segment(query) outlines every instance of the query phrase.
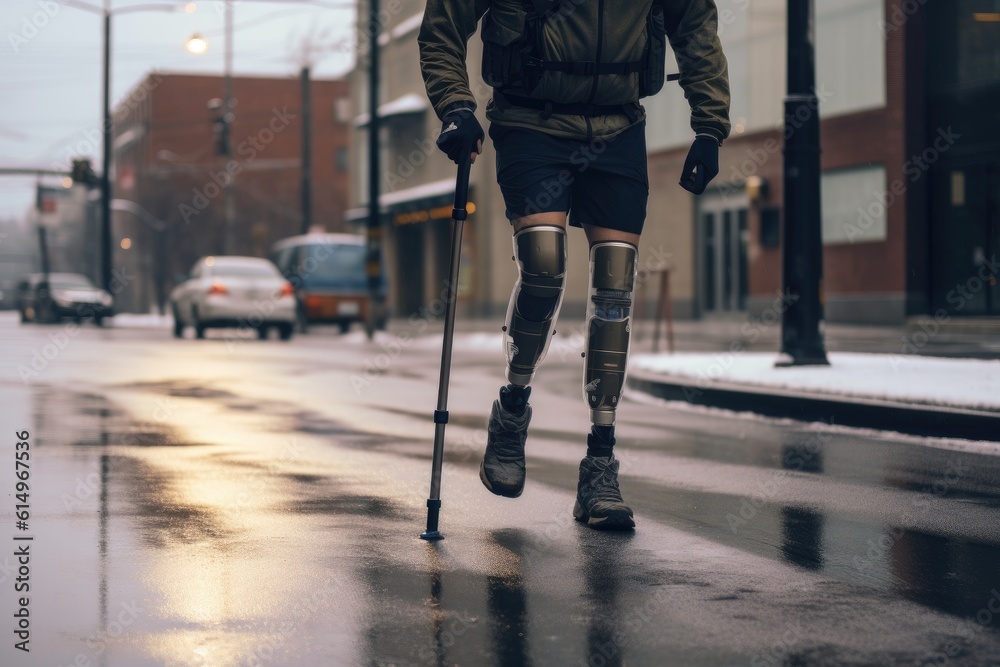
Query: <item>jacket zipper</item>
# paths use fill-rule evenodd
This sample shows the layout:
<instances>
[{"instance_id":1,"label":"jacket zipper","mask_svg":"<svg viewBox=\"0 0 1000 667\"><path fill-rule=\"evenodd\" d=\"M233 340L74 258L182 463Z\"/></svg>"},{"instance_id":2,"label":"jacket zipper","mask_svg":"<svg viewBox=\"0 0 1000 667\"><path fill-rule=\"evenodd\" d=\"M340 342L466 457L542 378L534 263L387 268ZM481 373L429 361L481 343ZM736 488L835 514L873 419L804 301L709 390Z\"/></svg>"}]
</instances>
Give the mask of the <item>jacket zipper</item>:
<instances>
[{"instance_id":1,"label":"jacket zipper","mask_svg":"<svg viewBox=\"0 0 1000 667\"><path fill-rule=\"evenodd\" d=\"M601 62L603 39L603 24L604 0L599 0L598 5L597 45L595 60L595 65ZM591 92L588 101L592 104L595 98L598 85L599 76L596 72L593 76L593 80Z\"/></svg>"}]
</instances>

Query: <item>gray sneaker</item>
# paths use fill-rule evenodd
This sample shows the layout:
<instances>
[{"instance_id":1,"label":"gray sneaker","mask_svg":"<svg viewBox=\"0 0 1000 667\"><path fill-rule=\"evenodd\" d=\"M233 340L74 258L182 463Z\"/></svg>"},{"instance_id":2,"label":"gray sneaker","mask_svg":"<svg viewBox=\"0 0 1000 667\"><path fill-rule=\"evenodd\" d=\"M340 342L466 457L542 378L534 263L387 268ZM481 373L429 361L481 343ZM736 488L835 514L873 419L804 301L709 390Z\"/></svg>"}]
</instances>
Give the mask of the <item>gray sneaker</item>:
<instances>
[{"instance_id":1,"label":"gray sneaker","mask_svg":"<svg viewBox=\"0 0 1000 667\"><path fill-rule=\"evenodd\" d=\"M623 499L619 487L618 479L619 461L612 457L585 457L581 462L580 467L577 499L573 511L575 519L593 528L612 530L625 530L634 528L633 512Z\"/></svg>"},{"instance_id":2,"label":"gray sneaker","mask_svg":"<svg viewBox=\"0 0 1000 667\"><path fill-rule=\"evenodd\" d=\"M528 426L531 416L531 407L526 402L520 414L508 411L501 400L495 400L488 425L488 434L486 450L480 469L480 478L486 488L496 495L515 498L521 495L525 481L525 445Z\"/></svg>"}]
</instances>

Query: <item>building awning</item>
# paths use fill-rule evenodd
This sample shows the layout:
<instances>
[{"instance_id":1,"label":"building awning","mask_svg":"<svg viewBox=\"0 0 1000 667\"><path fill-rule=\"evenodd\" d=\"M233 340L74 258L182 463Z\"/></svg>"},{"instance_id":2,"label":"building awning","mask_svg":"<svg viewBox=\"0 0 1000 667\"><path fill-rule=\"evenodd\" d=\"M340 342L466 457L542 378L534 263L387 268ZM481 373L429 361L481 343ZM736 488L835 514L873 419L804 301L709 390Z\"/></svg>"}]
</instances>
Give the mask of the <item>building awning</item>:
<instances>
[{"instance_id":1,"label":"building awning","mask_svg":"<svg viewBox=\"0 0 1000 667\"><path fill-rule=\"evenodd\" d=\"M456 182L454 178L448 178L380 195L379 200L381 214L397 214L402 212L427 210L447 206L449 217L453 201ZM356 222L366 219L369 214L368 206L346 210L345 219L349 222ZM470 203L470 213L474 211L474 204ZM418 222L423 220L415 219L405 222ZM398 224L404 220L393 220ZM470 195L474 186L470 186Z\"/></svg>"},{"instance_id":2,"label":"building awning","mask_svg":"<svg viewBox=\"0 0 1000 667\"><path fill-rule=\"evenodd\" d=\"M425 112L430 106L426 96L415 93L409 93L379 106L378 114L381 121L395 117ZM366 127L370 121L370 115L366 112L357 116L354 120L355 127Z\"/></svg>"}]
</instances>

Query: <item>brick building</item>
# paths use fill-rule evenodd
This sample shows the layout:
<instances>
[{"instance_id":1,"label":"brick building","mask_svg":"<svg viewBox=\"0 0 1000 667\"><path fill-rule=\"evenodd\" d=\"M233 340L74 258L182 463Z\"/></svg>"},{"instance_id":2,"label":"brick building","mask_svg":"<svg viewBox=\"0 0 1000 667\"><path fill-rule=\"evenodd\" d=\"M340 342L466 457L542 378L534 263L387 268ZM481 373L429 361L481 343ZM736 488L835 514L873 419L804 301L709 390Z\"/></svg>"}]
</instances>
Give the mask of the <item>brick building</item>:
<instances>
[{"instance_id":1,"label":"brick building","mask_svg":"<svg viewBox=\"0 0 1000 667\"><path fill-rule=\"evenodd\" d=\"M1000 146L992 129L1000 118L1000 16L993 1L977 0L944 3L907 0L825 0L816 3L817 93L820 100L825 309L828 321L894 324L947 310L947 315L1000 315L1000 292L987 259L1000 253ZM650 101L650 175L652 212L662 212L663 240L674 252L678 310L693 316L759 316L772 306L781 288L781 225L787 222L782 215L782 145L786 0L719 0L721 32L731 69L734 131L722 150L721 174L707 194L697 200L673 187L690 141L672 119L685 116L684 102L668 94ZM971 280L968 294L954 291Z\"/></svg>"},{"instance_id":2,"label":"brick building","mask_svg":"<svg viewBox=\"0 0 1000 667\"><path fill-rule=\"evenodd\" d=\"M114 113L113 198L132 201L166 224L161 233L128 211L113 212L114 268L123 272L128 286L117 298L120 310L146 312L201 255L214 254L267 255L274 241L300 232L302 225L302 143L301 84L299 78L233 77L234 119L230 131L231 158L221 155L209 101L223 98L223 77L151 72L117 106ZM312 225L341 232L347 201L348 132L342 116L348 90L344 81L311 81L312 141ZM227 218L233 221L232 232L227 239Z\"/></svg>"},{"instance_id":3,"label":"brick building","mask_svg":"<svg viewBox=\"0 0 1000 667\"><path fill-rule=\"evenodd\" d=\"M817 91L820 98L825 298L827 320L845 322L894 323L944 310L950 315L1000 315L1000 288L990 262L1000 251L1000 147L995 130L1000 116L1000 17L994 0L821 0L816 2ZM676 184L692 137L687 104L678 85L669 84L656 96L646 99L650 189L649 210L639 258L641 268L669 265L675 317L748 318L766 313L780 293L784 103L787 0L718 0L721 39L731 67L733 133L721 151L721 173L705 195L696 199ZM416 36L424 3L400 0L383 26L382 108L383 220L396 314L416 312L439 297L447 266L449 201L453 191L454 166L432 146L441 125L427 105L420 74ZM494 316L504 312L514 278L509 229L496 181L490 140L472 171L471 197L475 204L463 250L463 306L471 313ZM355 118L352 142L352 218L363 219L366 194L367 69L363 55L368 23L358 25L363 54L350 77ZM564 315L582 315L586 300L587 256L582 232L571 230ZM491 92L480 77L481 36L469 40L468 70L481 119ZM641 275L639 299L652 300L658 283Z\"/></svg>"}]
</instances>

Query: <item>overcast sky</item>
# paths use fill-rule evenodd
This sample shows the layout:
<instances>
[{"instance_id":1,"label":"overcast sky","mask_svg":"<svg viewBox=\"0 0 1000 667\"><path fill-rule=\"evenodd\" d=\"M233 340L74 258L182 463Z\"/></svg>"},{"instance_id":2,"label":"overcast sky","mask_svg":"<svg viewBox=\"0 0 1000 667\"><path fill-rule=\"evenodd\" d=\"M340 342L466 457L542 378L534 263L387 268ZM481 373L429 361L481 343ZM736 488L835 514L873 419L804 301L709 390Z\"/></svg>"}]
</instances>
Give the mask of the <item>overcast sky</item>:
<instances>
[{"instance_id":1,"label":"overcast sky","mask_svg":"<svg viewBox=\"0 0 1000 667\"><path fill-rule=\"evenodd\" d=\"M89 155L99 168L100 140L92 142L101 120L102 17L52 0L1 0L0 9L0 166L51 166L55 161L67 162L67 149L93 146ZM291 75L298 72L300 45L305 38L332 45L315 59L314 76L318 78L341 77L352 65L351 36L355 11L353 0L310 0L310 4L288 0L234 0L234 75ZM216 0L197 1L194 13L185 13L182 0L111 0L112 11L136 5L160 4L177 5L178 11L129 12L112 18L112 105L152 70L223 74L223 2ZM0 218L21 217L34 202L34 178L0 176ZM185 43L197 31L209 42L209 51L199 56L186 52ZM97 6L104 0L78 0Z\"/></svg>"}]
</instances>

